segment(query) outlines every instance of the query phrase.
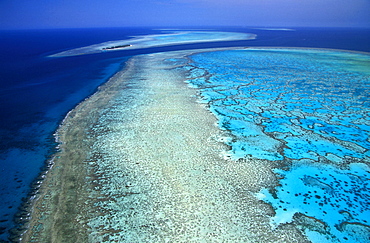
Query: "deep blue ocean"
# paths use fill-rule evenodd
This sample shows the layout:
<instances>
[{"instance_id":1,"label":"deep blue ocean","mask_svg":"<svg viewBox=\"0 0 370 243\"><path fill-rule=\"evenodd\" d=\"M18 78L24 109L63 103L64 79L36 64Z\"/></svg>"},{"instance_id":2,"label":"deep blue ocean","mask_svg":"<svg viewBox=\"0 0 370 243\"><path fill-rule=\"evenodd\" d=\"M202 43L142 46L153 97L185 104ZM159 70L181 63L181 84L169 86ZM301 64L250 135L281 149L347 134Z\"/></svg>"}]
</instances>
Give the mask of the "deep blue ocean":
<instances>
[{"instance_id":1,"label":"deep blue ocean","mask_svg":"<svg viewBox=\"0 0 370 243\"><path fill-rule=\"evenodd\" d=\"M163 33L159 30L143 28L111 28L109 29L69 29L47 30L0 30L0 240L6 241L9 235L9 230L22 222L20 217L27 217L21 207L32 195L40 173L46 169L51 155L55 152L56 146L53 135L66 114L85 98L94 93L97 88L124 66L126 60L132 55L177 50L213 47L244 46L274 46L331 48L370 52L370 30L362 29L317 29L301 28L294 31L268 30L245 28L219 28L215 30L253 33L257 34L257 39L253 40L180 45L165 47L150 48L138 50L127 50L96 54L71 57L52 58L48 55L75 48L108 41L128 39L132 36Z\"/></svg>"}]
</instances>

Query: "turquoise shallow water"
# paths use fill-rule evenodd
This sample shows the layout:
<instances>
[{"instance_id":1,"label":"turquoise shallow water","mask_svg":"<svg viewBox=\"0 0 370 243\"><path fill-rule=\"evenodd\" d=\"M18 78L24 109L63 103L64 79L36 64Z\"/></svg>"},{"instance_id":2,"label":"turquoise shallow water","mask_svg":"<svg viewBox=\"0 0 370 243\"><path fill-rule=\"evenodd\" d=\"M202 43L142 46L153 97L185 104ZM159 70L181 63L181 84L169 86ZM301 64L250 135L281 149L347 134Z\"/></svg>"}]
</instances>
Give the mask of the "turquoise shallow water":
<instances>
[{"instance_id":1,"label":"turquoise shallow water","mask_svg":"<svg viewBox=\"0 0 370 243\"><path fill-rule=\"evenodd\" d=\"M57 57L70 56L83 55L104 52L118 50L123 48L108 48L111 47L122 47L126 50L138 49L154 47L169 46L173 45L197 43L207 42L226 41L249 40L255 39L256 35L249 33L230 32L214 31L166 31L166 34L137 36L126 40L110 41L69 50L58 53L50 56Z\"/></svg>"},{"instance_id":2,"label":"turquoise shallow water","mask_svg":"<svg viewBox=\"0 0 370 243\"><path fill-rule=\"evenodd\" d=\"M329 160L336 163L344 160L353 159L357 160L370 159L368 134L370 130L369 114L370 110L370 98L369 69L370 57L366 55L329 51L286 49L255 49L251 50L243 50L203 53L191 56L195 68L190 71L191 84L201 89L201 94L205 101L210 104L212 110L220 119L220 127L231 130L232 135L238 138L229 142L232 147L231 157L240 158L247 156L261 159L276 160L290 159L295 160L308 159L314 161L324 161Z\"/></svg>"},{"instance_id":3,"label":"turquoise shallow water","mask_svg":"<svg viewBox=\"0 0 370 243\"><path fill-rule=\"evenodd\" d=\"M369 202L370 194L368 181L370 180L369 167L362 164L352 164L349 170L340 170L328 165L322 166L306 165L294 166L291 171L277 170L275 172L282 176L281 184L273 194L264 189L259 196L266 202L273 204L276 210L276 214L272 220L271 224L275 227L282 223L290 222L293 218L303 224L303 229L313 242L368 242L369 224Z\"/></svg>"},{"instance_id":4,"label":"turquoise shallow water","mask_svg":"<svg viewBox=\"0 0 370 243\"><path fill-rule=\"evenodd\" d=\"M253 40L203 44L179 45L178 40L185 41L189 39L189 35L175 35L172 43L177 43L176 47L161 47L113 52L105 51L104 53L64 58L49 58L48 55L75 48L101 43L110 45L119 40L124 40L132 36L156 35L160 47L168 36L161 40L158 35L161 31L144 29L92 29L29 31L5 31L1 36L1 60L2 108L1 130L3 146L2 181L1 189L4 200L1 200L0 241L8 238L9 234L8 230L14 226L22 227L24 220L28 218L28 212L18 207L28 196L33 196L35 191L30 189L31 179L36 178L48 157L55 146L53 135L54 131L67 112L79 102L94 92L95 88L111 76L127 56L184 49L229 46L291 46L324 47L369 51L368 31L364 30L326 29L302 29L294 31L277 31L250 29L242 29L237 30L233 29L228 31L248 33L257 33L257 39ZM267 144L271 147L269 151L253 147L262 157L268 154L272 157L281 156L281 151L274 151L274 146L281 148L276 140L265 135L264 140L255 139L254 142L260 145ZM258 135L260 126L253 123L244 123ZM368 125L361 121L356 125L364 131L368 131ZM38 189L40 180L31 185L33 189ZM142 47L149 47L152 40L148 40ZM330 154L326 157L339 161L337 157ZM238 126L243 132L243 123L239 122ZM11 221L17 211L16 222ZM199 39L196 33L191 40ZM257 106L253 107L250 104L249 108L258 110ZM358 64L354 62L353 66L357 68ZM238 210L243 213L249 210ZM205 71L198 69L200 73Z\"/></svg>"},{"instance_id":5,"label":"turquoise shallow water","mask_svg":"<svg viewBox=\"0 0 370 243\"><path fill-rule=\"evenodd\" d=\"M204 102L209 104L211 110L218 118L220 128L229 131L230 137L225 141L231 148L227 155L233 159L246 158L262 159L288 166L274 172L281 178L279 186L273 189L262 191L259 197L272 205L277 215L271 220L271 224L276 227L293 219L313 242L328 242L368 242L370 223L366 220L370 215L369 206L369 182L370 142L369 138L370 124L370 56L366 54L330 50L308 49L248 49L201 53L190 56L191 62L187 67L190 85L200 89L200 93Z\"/></svg>"}]
</instances>

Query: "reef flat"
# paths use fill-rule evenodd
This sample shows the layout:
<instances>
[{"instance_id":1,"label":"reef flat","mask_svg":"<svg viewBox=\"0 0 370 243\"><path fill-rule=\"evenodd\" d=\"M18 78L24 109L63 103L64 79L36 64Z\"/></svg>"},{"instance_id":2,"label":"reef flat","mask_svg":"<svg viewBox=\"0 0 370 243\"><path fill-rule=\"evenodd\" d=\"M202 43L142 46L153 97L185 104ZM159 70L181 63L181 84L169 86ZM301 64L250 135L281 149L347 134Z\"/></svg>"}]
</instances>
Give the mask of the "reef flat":
<instances>
[{"instance_id":1,"label":"reef flat","mask_svg":"<svg viewBox=\"0 0 370 243\"><path fill-rule=\"evenodd\" d=\"M251 40L256 38L256 34L233 32L211 31L173 31L166 30L164 34L137 36L127 40L121 40L105 42L88 46L73 49L50 55L50 57L61 57L81 55L97 53L104 51L114 51L122 49L129 50L140 49L144 48L168 46L174 45L210 42L226 41L247 40ZM120 47L122 48L115 48Z\"/></svg>"},{"instance_id":2,"label":"reef flat","mask_svg":"<svg viewBox=\"0 0 370 243\"><path fill-rule=\"evenodd\" d=\"M328 242L367 242L369 233L369 166L369 58L369 54L316 49L260 48L233 48L159 53L132 57L127 63L125 69L118 73L95 94L71 111L58 131L61 151L54 157L54 164L40 190L39 196L34 205L29 229L24 236L23 241L82 242Z\"/></svg>"},{"instance_id":3,"label":"reef flat","mask_svg":"<svg viewBox=\"0 0 370 243\"><path fill-rule=\"evenodd\" d=\"M276 167L275 171L280 180L278 187L263 190L258 196L273 206L276 213L271 222L273 227L293 221L314 242L368 242L370 233L369 215L370 189L369 183L370 173L369 135L370 129L370 89L370 54L324 49L284 48L248 48L243 50L234 50L201 53L190 56L191 62L188 67L189 84L199 89L204 102L210 105L210 109L218 118L220 128L230 132L230 139L225 141L232 149L225 155L235 160L242 158L256 158L270 160Z\"/></svg>"},{"instance_id":4,"label":"reef flat","mask_svg":"<svg viewBox=\"0 0 370 243\"><path fill-rule=\"evenodd\" d=\"M137 56L130 59L123 71L118 73L95 94L70 112L57 133L61 143L60 151L55 157L54 165L41 187L39 199L35 203L29 230L23 237L23 241L54 242L162 242L171 241L180 242L219 241L242 242L306 242L305 237L291 224L283 225L276 229L270 228L270 218L274 213L271 207L253 195L276 181L268 160L228 160L219 155L229 148L222 142L225 135L216 125L217 120L206 108L204 104L197 102L197 92L186 85L186 71L182 68L190 61L185 57L191 53L187 51Z\"/></svg>"}]
</instances>

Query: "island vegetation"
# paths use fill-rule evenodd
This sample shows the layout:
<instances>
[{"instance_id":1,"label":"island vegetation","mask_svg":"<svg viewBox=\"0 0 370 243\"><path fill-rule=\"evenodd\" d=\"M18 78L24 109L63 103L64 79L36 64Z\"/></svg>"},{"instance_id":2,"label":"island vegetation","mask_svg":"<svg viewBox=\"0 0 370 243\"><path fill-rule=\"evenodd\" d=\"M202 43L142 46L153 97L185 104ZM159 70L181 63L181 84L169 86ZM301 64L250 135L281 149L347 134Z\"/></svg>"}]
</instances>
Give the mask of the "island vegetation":
<instances>
[{"instance_id":1,"label":"island vegetation","mask_svg":"<svg viewBox=\"0 0 370 243\"><path fill-rule=\"evenodd\" d=\"M116 49L128 47L133 45L127 44L125 45L119 45L115 46L107 47L102 48L102 50L111 50Z\"/></svg>"}]
</instances>

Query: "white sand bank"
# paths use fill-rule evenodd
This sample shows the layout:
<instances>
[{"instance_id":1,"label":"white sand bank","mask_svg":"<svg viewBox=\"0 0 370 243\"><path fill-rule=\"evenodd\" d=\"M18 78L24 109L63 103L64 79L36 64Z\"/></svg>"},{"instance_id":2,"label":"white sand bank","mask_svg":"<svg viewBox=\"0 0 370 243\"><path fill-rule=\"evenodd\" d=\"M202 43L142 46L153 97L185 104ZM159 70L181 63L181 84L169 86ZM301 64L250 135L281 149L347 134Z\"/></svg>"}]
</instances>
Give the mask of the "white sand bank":
<instances>
[{"instance_id":1,"label":"white sand bank","mask_svg":"<svg viewBox=\"0 0 370 243\"><path fill-rule=\"evenodd\" d=\"M186 44L191 44L209 42L229 41L244 40L251 40L256 38L256 34L233 32L209 31L166 31L168 33L153 35L136 36L130 39L124 40L110 41L73 49L50 55L50 57L60 57L73 56L97 53L105 51L130 50L157 47ZM121 47L119 48L113 48L115 47Z\"/></svg>"}]
</instances>

